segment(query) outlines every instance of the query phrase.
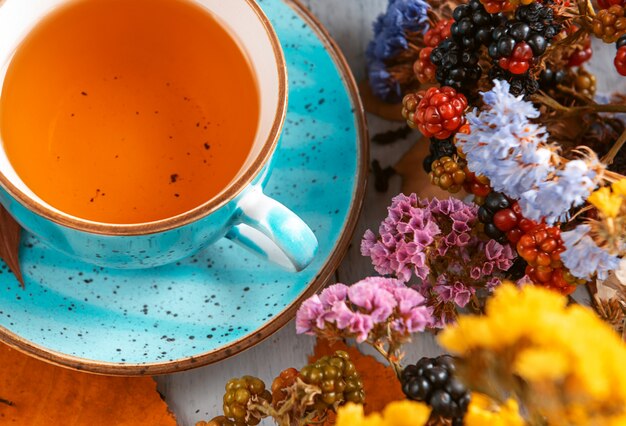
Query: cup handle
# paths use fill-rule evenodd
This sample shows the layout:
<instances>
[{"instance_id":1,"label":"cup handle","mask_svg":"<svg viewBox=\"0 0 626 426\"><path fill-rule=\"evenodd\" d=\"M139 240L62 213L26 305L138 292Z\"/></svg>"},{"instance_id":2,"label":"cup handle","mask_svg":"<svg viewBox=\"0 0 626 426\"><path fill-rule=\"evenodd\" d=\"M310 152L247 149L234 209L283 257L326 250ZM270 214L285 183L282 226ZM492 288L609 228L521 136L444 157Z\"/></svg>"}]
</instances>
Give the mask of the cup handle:
<instances>
[{"instance_id":1,"label":"cup handle","mask_svg":"<svg viewBox=\"0 0 626 426\"><path fill-rule=\"evenodd\" d=\"M301 271L309 265L317 252L318 242L313 232L303 220L286 207L277 201L265 195L260 188L256 187L247 192L238 204L239 214L239 224L233 226L226 235L227 238L273 262L292 270Z\"/></svg>"}]
</instances>

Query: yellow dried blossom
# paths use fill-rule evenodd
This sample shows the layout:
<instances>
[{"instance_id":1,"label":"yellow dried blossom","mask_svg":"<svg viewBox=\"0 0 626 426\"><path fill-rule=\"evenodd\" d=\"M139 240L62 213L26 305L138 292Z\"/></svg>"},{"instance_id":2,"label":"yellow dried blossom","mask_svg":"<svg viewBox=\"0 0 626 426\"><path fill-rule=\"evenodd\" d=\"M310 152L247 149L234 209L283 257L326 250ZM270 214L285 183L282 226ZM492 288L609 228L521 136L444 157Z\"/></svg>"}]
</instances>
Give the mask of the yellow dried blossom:
<instances>
[{"instance_id":1,"label":"yellow dried blossom","mask_svg":"<svg viewBox=\"0 0 626 426\"><path fill-rule=\"evenodd\" d=\"M613 192L606 186L595 191L588 197L588 201L593 205L607 217L615 218L618 214L622 205L623 200L622 196Z\"/></svg>"},{"instance_id":2,"label":"yellow dried blossom","mask_svg":"<svg viewBox=\"0 0 626 426\"><path fill-rule=\"evenodd\" d=\"M485 395L478 393L472 393L472 398L466 415L464 419L465 426L526 426L525 422L519 413L519 404L513 399L509 399L504 405L498 405Z\"/></svg>"},{"instance_id":3,"label":"yellow dried blossom","mask_svg":"<svg viewBox=\"0 0 626 426\"><path fill-rule=\"evenodd\" d=\"M430 409L424 404L412 401L404 400L405 401L393 402L386 406L382 414L376 413L365 416L362 405L351 404L341 407L338 411L336 422L336 426L420 426L425 425L429 418L430 414Z\"/></svg>"},{"instance_id":4,"label":"yellow dried blossom","mask_svg":"<svg viewBox=\"0 0 626 426\"><path fill-rule=\"evenodd\" d=\"M613 192L619 195L626 197L626 179L621 179L621 180L612 184L612 188Z\"/></svg>"},{"instance_id":5,"label":"yellow dried blossom","mask_svg":"<svg viewBox=\"0 0 626 426\"><path fill-rule=\"evenodd\" d=\"M494 398L501 399L514 394L531 414L545 417L550 425L610 425L626 415L626 369L622 368L626 357L626 346L608 325L603 322L589 309L577 305L568 306L564 297L539 287L529 286L519 289L511 284L503 284L487 303L486 315L482 317L466 316L460 318L457 325L448 328L441 333L439 340L442 345L462 358L461 363L470 387L483 389L491 385ZM523 379L523 392L515 378Z\"/></svg>"}]
</instances>

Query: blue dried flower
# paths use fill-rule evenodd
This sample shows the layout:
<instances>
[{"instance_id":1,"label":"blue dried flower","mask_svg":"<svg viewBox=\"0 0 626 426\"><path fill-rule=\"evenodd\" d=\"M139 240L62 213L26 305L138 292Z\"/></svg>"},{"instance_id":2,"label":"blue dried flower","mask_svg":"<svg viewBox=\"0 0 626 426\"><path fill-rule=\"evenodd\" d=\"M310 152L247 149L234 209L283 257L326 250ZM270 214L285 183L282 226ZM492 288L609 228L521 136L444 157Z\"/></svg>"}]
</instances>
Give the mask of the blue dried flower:
<instances>
[{"instance_id":1,"label":"blue dried flower","mask_svg":"<svg viewBox=\"0 0 626 426\"><path fill-rule=\"evenodd\" d=\"M398 81L393 78L389 73L384 63L376 61L370 64L368 72L369 83L372 91L377 97L388 102L399 102L402 97L401 87Z\"/></svg>"},{"instance_id":2,"label":"blue dried flower","mask_svg":"<svg viewBox=\"0 0 626 426\"><path fill-rule=\"evenodd\" d=\"M539 113L531 103L509 93L509 83L505 81L495 80L493 89L482 94L487 109L482 111L474 110L466 115L472 134L457 134L458 144L466 155L468 166L473 172L489 178L494 189L517 199L524 193L534 188L546 179L555 170L551 164L552 153L549 149L539 146L547 142L547 129L530 122L530 119L538 117Z\"/></svg>"},{"instance_id":3,"label":"blue dried flower","mask_svg":"<svg viewBox=\"0 0 626 426\"><path fill-rule=\"evenodd\" d=\"M540 183L536 188L526 192L520 197L519 202L523 215L527 218L539 221L543 218L550 224L568 219L568 213L571 208L582 205L597 185L594 181L597 176L594 165L581 160L568 161L563 170L558 170L553 178Z\"/></svg>"},{"instance_id":4,"label":"blue dried flower","mask_svg":"<svg viewBox=\"0 0 626 426\"><path fill-rule=\"evenodd\" d=\"M369 44L366 51L366 57L368 64L368 73L372 92L378 97L389 102L398 102L401 98L400 86L387 71L385 62L393 58L402 52L408 49L407 33L419 32L424 33L429 29L427 12L430 6L423 0L390 0L386 12L378 17L374 23L374 38Z\"/></svg>"},{"instance_id":5,"label":"blue dried flower","mask_svg":"<svg viewBox=\"0 0 626 426\"><path fill-rule=\"evenodd\" d=\"M599 247L589 235L590 228L589 225L580 225L572 230L561 234L566 250L561 253L561 259L563 263L575 277L590 280L597 272L597 277L602 280L607 278L610 271L617 269L620 261L619 257L613 255Z\"/></svg>"}]
</instances>

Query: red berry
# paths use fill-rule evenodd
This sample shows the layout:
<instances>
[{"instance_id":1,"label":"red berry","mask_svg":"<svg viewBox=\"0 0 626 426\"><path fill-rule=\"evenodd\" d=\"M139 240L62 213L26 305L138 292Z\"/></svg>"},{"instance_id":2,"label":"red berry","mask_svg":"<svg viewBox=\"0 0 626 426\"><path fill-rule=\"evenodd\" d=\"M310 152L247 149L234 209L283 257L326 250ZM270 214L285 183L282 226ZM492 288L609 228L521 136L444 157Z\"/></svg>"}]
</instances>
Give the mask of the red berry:
<instances>
[{"instance_id":1,"label":"red berry","mask_svg":"<svg viewBox=\"0 0 626 426\"><path fill-rule=\"evenodd\" d=\"M564 277L571 275L563 265L560 255L565 249L561 236L561 232L559 228L555 227L551 227L543 223L539 224L535 223L533 227L521 235L516 245L519 255L529 264L525 272L535 284L541 285L555 290L565 294L569 294L575 290L575 280L566 281Z\"/></svg>"},{"instance_id":2,"label":"red berry","mask_svg":"<svg viewBox=\"0 0 626 426\"><path fill-rule=\"evenodd\" d=\"M424 34L424 42L425 46L433 48L435 47L447 38L451 37L451 27L454 22L454 19L448 19L444 20L441 20Z\"/></svg>"},{"instance_id":3,"label":"red berry","mask_svg":"<svg viewBox=\"0 0 626 426\"><path fill-rule=\"evenodd\" d=\"M525 42L520 42L515 45L512 55L512 59L520 61L530 61L533 57L533 52L531 47Z\"/></svg>"},{"instance_id":4,"label":"red berry","mask_svg":"<svg viewBox=\"0 0 626 426\"><path fill-rule=\"evenodd\" d=\"M421 84L424 84L436 81L435 80L436 68L430 60L430 55L433 49L432 47L426 47L420 50L419 56L415 63L413 68L416 75Z\"/></svg>"},{"instance_id":5,"label":"red berry","mask_svg":"<svg viewBox=\"0 0 626 426\"><path fill-rule=\"evenodd\" d=\"M568 66L570 67L579 66L591 59L592 55L591 40L587 35L587 40L584 45L582 49L576 49L571 55L568 61Z\"/></svg>"},{"instance_id":6,"label":"red berry","mask_svg":"<svg viewBox=\"0 0 626 426\"><path fill-rule=\"evenodd\" d=\"M626 76L626 46L623 46L618 49L614 60L614 64L616 69L620 75L625 76Z\"/></svg>"},{"instance_id":7,"label":"red berry","mask_svg":"<svg viewBox=\"0 0 626 426\"><path fill-rule=\"evenodd\" d=\"M510 57L500 58L498 64L501 68L509 71L514 74L524 74L530 67L533 56L532 48L525 42L520 42L516 44Z\"/></svg>"},{"instance_id":8,"label":"red berry","mask_svg":"<svg viewBox=\"0 0 626 426\"><path fill-rule=\"evenodd\" d=\"M493 222L496 227L501 231L506 232L511 230L517 226L518 219L512 209L504 209L499 211L494 215Z\"/></svg>"},{"instance_id":9,"label":"red berry","mask_svg":"<svg viewBox=\"0 0 626 426\"><path fill-rule=\"evenodd\" d=\"M427 90L420 101L414 114L409 119L412 123L416 124L421 133L426 137L434 137L438 139L446 139L456 132L465 122L464 112L468 104L467 100L463 94L458 93L451 87L444 86L440 88L432 87Z\"/></svg>"},{"instance_id":10,"label":"red berry","mask_svg":"<svg viewBox=\"0 0 626 426\"><path fill-rule=\"evenodd\" d=\"M625 0L598 0L597 2L601 9L607 9L612 6L614 5L618 5L622 6L626 3Z\"/></svg>"}]
</instances>

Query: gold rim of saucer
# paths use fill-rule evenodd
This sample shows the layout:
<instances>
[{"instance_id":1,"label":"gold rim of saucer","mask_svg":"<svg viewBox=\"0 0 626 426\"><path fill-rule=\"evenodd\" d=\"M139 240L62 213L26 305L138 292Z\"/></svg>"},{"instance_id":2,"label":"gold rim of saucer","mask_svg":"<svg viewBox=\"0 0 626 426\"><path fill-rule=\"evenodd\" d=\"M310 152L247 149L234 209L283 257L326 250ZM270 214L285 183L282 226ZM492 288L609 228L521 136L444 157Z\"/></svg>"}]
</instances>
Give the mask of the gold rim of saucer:
<instances>
[{"instance_id":1,"label":"gold rim of saucer","mask_svg":"<svg viewBox=\"0 0 626 426\"><path fill-rule=\"evenodd\" d=\"M358 168L352 200L342 234L335 244L327 261L320 267L319 271L302 294L280 312L275 315L273 320L267 323L252 334L235 341L223 347L194 356L166 362L143 364L123 364L89 360L50 350L28 341L0 326L0 339L10 346L38 359L63 367L97 374L123 376L146 376L168 374L189 370L227 359L259 343L272 335L291 320L302 301L311 296L326 285L345 257L363 207L369 169L369 137L365 113L354 77L346 60L337 44L325 28L299 0L282 0L289 6L305 21L318 36L337 66L339 72L345 83L354 108L359 149Z\"/></svg>"},{"instance_id":2,"label":"gold rim of saucer","mask_svg":"<svg viewBox=\"0 0 626 426\"><path fill-rule=\"evenodd\" d=\"M19 189L0 171L0 184L10 195L35 213L58 224L74 229L95 234L118 236L134 236L158 233L177 228L194 222L212 213L225 205L242 192L258 175L269 160L274 151L279 140L286 116L288 100L287 83L287 68L284 55L278 37L266 15L255 0L244 0L251 8L259 18L270 40L275 55L278 72L278 93L279 99L274 120L268 137L261 148L260 153L247 170L223 191L205 203L191 210L173 217L151 222L134 224L107 224L78 218L55 210L31 198Z\"/></svg>"}]
</instances>

